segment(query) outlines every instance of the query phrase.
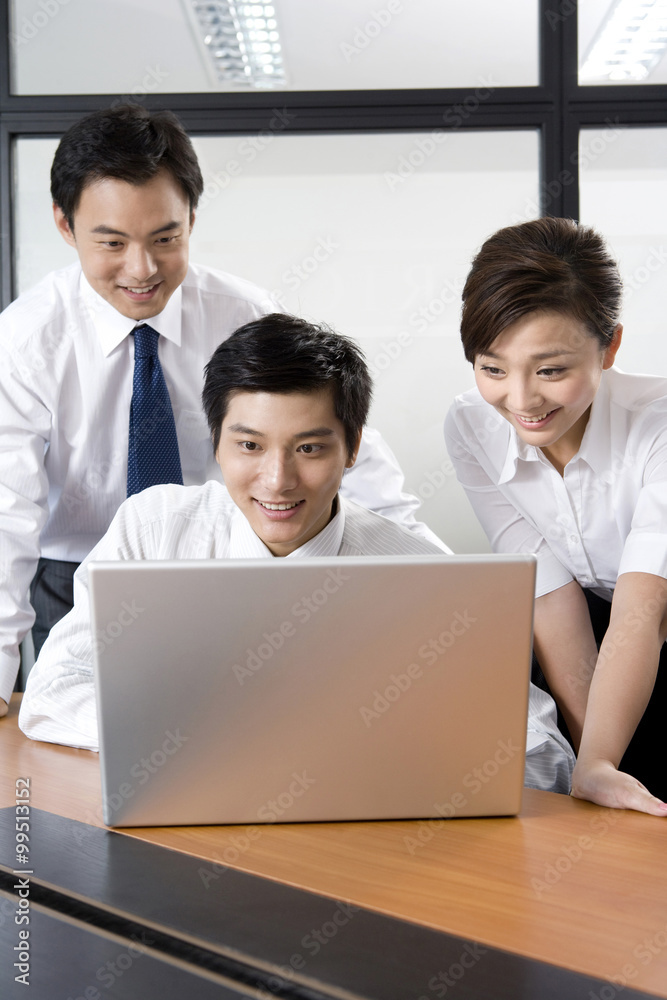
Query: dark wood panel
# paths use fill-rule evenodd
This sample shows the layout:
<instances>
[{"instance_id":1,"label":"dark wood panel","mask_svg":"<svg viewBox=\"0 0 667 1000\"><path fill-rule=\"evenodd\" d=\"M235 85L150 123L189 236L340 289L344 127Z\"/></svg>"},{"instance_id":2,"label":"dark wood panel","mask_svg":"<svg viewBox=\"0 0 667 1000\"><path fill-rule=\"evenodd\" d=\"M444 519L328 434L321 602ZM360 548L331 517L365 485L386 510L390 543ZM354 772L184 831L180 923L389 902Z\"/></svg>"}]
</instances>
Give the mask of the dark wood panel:
<instances>
[{"instance_id":1,"label":"dark wood panel","mask_svg":"<svg viewBox=\"0 0 667 1000\"><path fill-rule=\"evenodd\" d=\"M219 869L216 878L210 878L211 863L48 813L31 810L30 864L36 891L43 886L83 902L88 908L86 920L101 923L109 913L173 938L195 944L242 967L263 972L266 993L281 996L306 995L309 989L325 995L362 997L371 1000L431 1000L449 995L455 987L457 1000L562 1000L590 1000L610 986L605 982L393 918L232 869ZM12 841L14 810L0 810L0 839L4 872L12 869L15 862L7 850ZM625 988L626 1000L648 996Z\"/></svg>"},{"instance_id":2,"label":"dark wood panel","mask_svg":"<svg viewBox=\"0 0 667 1000\"><path fill-rule=\"evenodd\" d=\"M13 966L20 956L14 949L19 946L24 947L18 936L19 927L14 924L13 911L15 904L8 895L0 892L0 981L3 1000L86 1000L153 1000L182 1000L185 996L200 1000L246 1000L249 994L224 983L218 977L206 978L197 971L178 966L148 950L152 942L150 931L143 931L126 940L115 938L82 924L73 923L59 915L31 905L30 912L28 962L18 962L19 969Z\"/></svg>"}]
</instances>

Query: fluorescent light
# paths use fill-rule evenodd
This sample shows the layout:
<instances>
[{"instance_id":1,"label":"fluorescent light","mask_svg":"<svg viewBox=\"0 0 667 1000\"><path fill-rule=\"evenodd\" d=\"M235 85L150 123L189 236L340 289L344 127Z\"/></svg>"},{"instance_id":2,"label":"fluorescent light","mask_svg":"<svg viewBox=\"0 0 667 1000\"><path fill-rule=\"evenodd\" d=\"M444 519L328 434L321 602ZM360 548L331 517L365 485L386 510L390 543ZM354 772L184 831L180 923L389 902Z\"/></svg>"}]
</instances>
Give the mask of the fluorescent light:
<instances>
[{"instance_id":1,"label":"fluorescent light","mask_svg":"<svg viewBox=\"0 0 667 1000\"><path fill-rule=\"evenodd\" d=\"M212 70L213 82L219 86L247 89L268 89L285 87L286 83L281 44L274 2L232 2L228 0L184 0L195 29L198 41L205 52L210 76Z\"/></svg>"},{"instance_id":2,"label":"fluorescent light","mask_svg":"<svg viewBox=\"0 0 667 1000\"><path fill-rule=\"evenodd\" d=\"M588 51L579 73L579 84L606 82L637 82L646 80L662 58L667 48L667 0L616 0Z\"/></svg>"}]
</instances>

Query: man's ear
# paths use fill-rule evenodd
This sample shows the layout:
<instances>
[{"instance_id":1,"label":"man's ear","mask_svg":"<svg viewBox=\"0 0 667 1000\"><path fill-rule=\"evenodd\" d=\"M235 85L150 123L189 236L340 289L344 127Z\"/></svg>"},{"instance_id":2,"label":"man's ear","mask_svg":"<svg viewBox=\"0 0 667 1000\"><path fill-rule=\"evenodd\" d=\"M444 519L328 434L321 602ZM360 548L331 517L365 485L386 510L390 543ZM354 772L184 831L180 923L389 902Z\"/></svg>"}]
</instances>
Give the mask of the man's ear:
<instances>
[{"instance_id":1,"label":"man's ear","mask_svg":"<svg viewBox=\"0 0 667 1000\"><path fill-rule=\"evenodd\" d=\"M615 329L609 346L605 349L603 357L603 370L607 370L613 365L616 354L620 346L622 338L623 328L622 324L618 324Z\"/></svg>"},{"instance_id":2,"label":"man's ear","mask_svg":"<svg viewBox=\"0 0 667 1000\"><path fill-rule=\"evenodd\" d=\"M347 459L345 467L349 469L355 464L360 446L361 443L362 431L360 431L355 444L350 454Z\"/></svg>"},{"instance_id":3,"label":"man's ear","mask_svg":"<svg viewBox=\"0 0 667 1000\"><path fill-rule=\"evenodd\" d=\"M73 231L70 226L62 210L57 204L53 203L53 213L56 226L63 238L70 246L76 248L76 242Z\"/></svg>"},{"instance_id":4,"label":"man's ear","mask_svg":"<svg viewBox=\"0 0 667 1000\"><path fill-rule=\"evenodd\" d=\"M191 234L194 225L195 219L195 212L191 210L190 219L190 228L189 230Z\"/></svg>"}]
</instances>

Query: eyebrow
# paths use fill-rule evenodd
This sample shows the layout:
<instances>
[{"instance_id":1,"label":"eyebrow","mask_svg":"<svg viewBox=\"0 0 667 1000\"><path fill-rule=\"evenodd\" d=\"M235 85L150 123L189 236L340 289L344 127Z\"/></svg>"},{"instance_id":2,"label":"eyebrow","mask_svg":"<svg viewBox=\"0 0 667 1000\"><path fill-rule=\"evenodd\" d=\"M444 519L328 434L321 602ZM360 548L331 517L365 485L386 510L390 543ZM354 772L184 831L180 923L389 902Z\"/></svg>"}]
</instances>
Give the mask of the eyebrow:
<instances>
[{"instance_id":1,"label":"eyebrow","mask_svg":"<svg viewBox=\"0 0 667 1000\"><path fill-rule=\"evenodd\" d=\"M300 432L293 437L296 439L303 439L313 437L324 437L334 435L334 429L327 427L319 427L306 431ZM261 432L242 424L237 424L228 426L227 430L232 433L240 433L262 438L267 435Z\"/></svg>"},{"instance_id":2,"label":"eyebrow","mask_svg":"<svg viewBox=\"0 0 667 1000\"><path fill-rule=\"evenodd\" d=\"M129 238L129 234L113 228L104 224L101 224L90 231L95 234L114 235ZM156 235L160 233L182 228L182 223L175 221L171 221L166 224L151 232L149 235Z\"/></svg>"},{"instance_id":3,"label":"eyebrow","mask_svg":"<svg viewBox=\"0 0 667 1000\"><path fill-rule=\"evenodd\" d=\"M573 355L577 353L575 351L565 349L561 350L546 352L530 355L530 360L537 361L547 360L553 358ZM488 358L496 360L502 360L502 356L497 354L492 351L488 351L484 352L480 352L479 356L483 358Z\"/></svg>"}]
</instances>

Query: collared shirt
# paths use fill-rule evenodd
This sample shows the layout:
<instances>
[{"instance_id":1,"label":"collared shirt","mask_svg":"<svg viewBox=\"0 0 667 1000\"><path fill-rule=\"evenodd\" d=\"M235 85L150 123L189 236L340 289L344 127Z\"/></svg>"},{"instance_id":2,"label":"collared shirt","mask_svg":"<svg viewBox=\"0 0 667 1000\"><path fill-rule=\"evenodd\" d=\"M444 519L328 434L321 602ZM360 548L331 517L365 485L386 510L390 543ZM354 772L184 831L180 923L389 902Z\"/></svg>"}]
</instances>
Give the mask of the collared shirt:
<instances>
[{"instance_id":1,"label":"collared shirt","mask_svg":"<svg viewBox=\"0 0 667 1000\"><path fill-rule=\"evenodd\" d=\"M667 379L626 373L614 367L603 373L579 451L567 464L562 477L538 448L523 441L509 423L473 389L455 399L445 423L446 443L457 474L495 552L534 552L538 558L537 597L546 594L574 580L610 600L619 574L630 572L644 572L667 578Z\"/></svg>"},{"instance_id":2,"label":"collared shirt","mask_svg":"<svg viewBox=\"0 0 667 1000\"><path fill-rule=\"evenodd\" d=\"M20 728L31 738L97 750L98 740L92 667L94 638L91 633L87 566L93 560L268 558L271 554L222 485L210 481L201 487L156 486L128 499L119 510L109 530L74 575L74 609L53 628L28 679L19 719ZM437 546L400 526L339 496L337 512L326 528L285 558L443 554ZM528 732L526 782L532 787L568 792L574 755L556 729L555 706L551 698L531 685Z\"/></svg>"},{"instance_id":3,"label":"collared shirt","mask_svg":"<svg viewBox=\"0 0 667 1000\"><path fill-rule=\"evenodd\" d=\"M9 700L18 668L18 645L35 618L27 594L40 555L79 563L103 535L126 494L129 412L133 382L135 321L121 315L90 287L77 264L53 273L9 306L0 318L0 697ZM147 321L160 335L159 354L173 408L185 486L221 478L201 404L203 369L217 346L240 325L280 309L265 292L245 280L192 264L182 285L174 292L163 312ZM397 461L376 430L365 430L356 465L344 475L343 493L365 506L393 518L449 551L426 526L413 520L420 501L403 492L403 477Z\"/></svg>"}]
</instances>

